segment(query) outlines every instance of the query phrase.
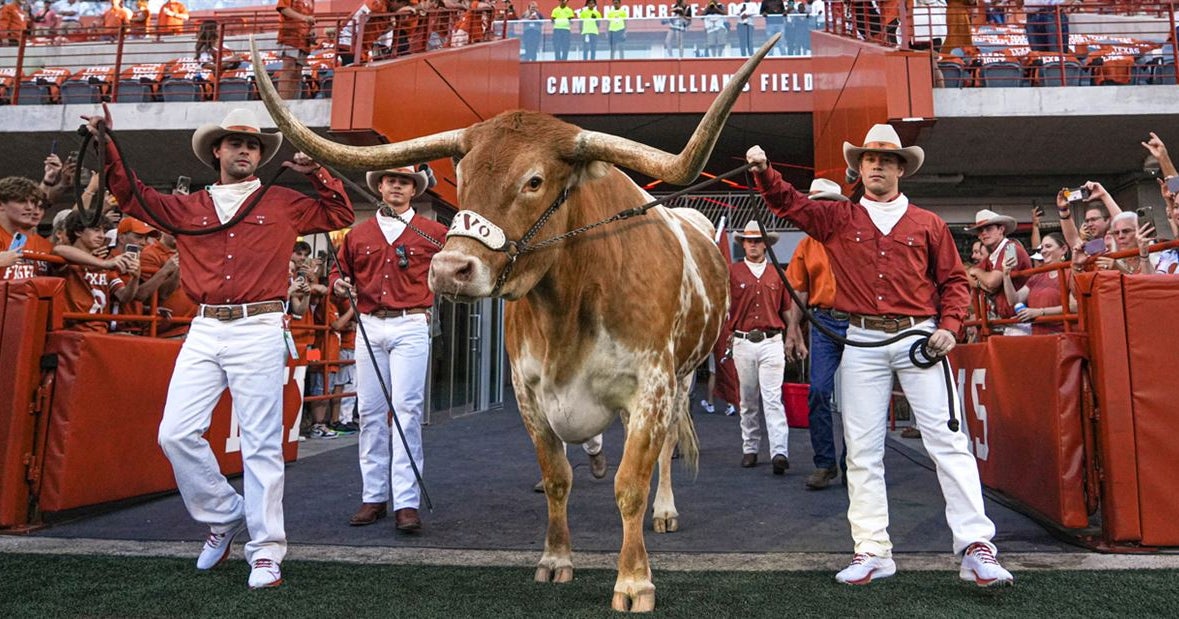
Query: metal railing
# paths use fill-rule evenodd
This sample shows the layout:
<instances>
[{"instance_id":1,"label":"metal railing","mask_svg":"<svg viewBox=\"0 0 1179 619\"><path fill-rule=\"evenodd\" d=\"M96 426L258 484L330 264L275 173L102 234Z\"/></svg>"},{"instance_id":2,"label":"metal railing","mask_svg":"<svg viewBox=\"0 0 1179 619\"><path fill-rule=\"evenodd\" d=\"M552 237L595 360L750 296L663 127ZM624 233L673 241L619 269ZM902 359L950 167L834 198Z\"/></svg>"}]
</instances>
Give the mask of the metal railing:
<instances>
[{"instance_id":1,"label":"metal railing","mask_svg":"<svg viewBox=\"0 0 1179 619\"><path fill-rule=\"evenodd\" d=\"M844 0L830 3L826 31L840 35L907 50L929 50L936 84L947 88L1179 84L1179 56L1174 46L1177 4L1171 2L1113 2L1037 7L1033 5L994 7L980 3L975 7L946 8L945 4L927 4L919 0L910 11L904 2L883 0L875 3Z\"/></svg>"},{"instance_id":2,"label":"metal railing","mask_svg":"<svg viewBox=\"0 0 1179 619\"><path fill-rule=\"evenodd\" d=\"M309 51L292 67L282 56L298 56L280 43L282 25L276 11L260 9L218 12L213 19L183 24L178 34L134 31L128 27L79 29L63 36L43 37L20 32L16 47L0 47L0 105L173 101L224 101L257 99L248 47L253 36L270 72L279 82L288 82L287 98L329 98L335 68L343 64L370 62L501 38L507 22L490 22L491 12L436 9L411 13L352 15L342 14L317 15L316 23L307 33ZM296 67L299 85L289 85Z\"/></svg>"},{"instance_id":3,"label":"metal railing","mask_svg":"<svg viewBox=\"0 0 1179 619\"><path fill-rule=\"evenodd\" d=\"M1061 323L1064 332L1085 331L1086 327L1083 304L1077 303L1075 312L1071 311L1073 262L1067 260L1018 271L1012 271L1011 277L1020 277L1058 271L1057 281L1059 286L1061 313L1036 317L1030 324L1054 324ZM992 318L988 315L986 299L989 295L981 289L974 289L972 293L971 306L975 317L963 323L965 327L973 327L978 329L979 341L985 341L987 337L1003 334L994 332L993 326L1004 327L1008 325L1028 324L1016 318ZM1117 259L1134 258L1139 256L1140 249L1136 246L1126 250L1101 254L1099 256ZM1153 243L1148 251L1152 254L1167 250L1179 248L1179 239ZM1095 262L1098 256L1090 256L1085 263L1084 271L1096 270ZM1005 294L1000 290L996 294Z\"/></svg>"}]
</instances>

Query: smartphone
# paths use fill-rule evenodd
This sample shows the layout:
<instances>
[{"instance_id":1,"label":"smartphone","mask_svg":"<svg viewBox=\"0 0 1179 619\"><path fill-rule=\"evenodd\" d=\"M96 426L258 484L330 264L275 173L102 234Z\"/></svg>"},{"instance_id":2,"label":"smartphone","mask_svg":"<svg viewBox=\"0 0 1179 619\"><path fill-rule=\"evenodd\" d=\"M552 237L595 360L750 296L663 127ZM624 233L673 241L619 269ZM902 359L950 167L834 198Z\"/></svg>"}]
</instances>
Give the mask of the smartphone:
<instances>
[{"instance_id":1,"label":"smartphone","mask_svg":"<svg viewBox=\"0 0 1179 619\"><path fill-rule=\"evenodd\" d=\"M124 253L130 254L134 254L138 255L141 250L140 246L137 244L127 244L125 247Z\"/></svg>"},{"instance_id":2,"label":"smartphone","mask_svg":"<svg viewBox=\"0 0 1179 619\"><path fill-rule=\"evenodd\" d=\"M1004 262L1017 256L1016 246L1014 242L1008 241L1004 248Z\"/></svg>"},{"instance_id":3,"label":"smartphone","mask_svg":"<svg viewBox=\"0 0 1179 619\"><path fill-rule=\"evenodd\" d=\"M1172 193L1179 193L1179 176L1173 176L1166 181L1166 186L1168 190Z\"/></svg>"},{"instance_id":4,"label":"smartphone","mask_svg":"<svg viewBox=\"0 0 1179 619\"><path fill-rule=\"evenodd\" d=\"M1087 201L1091 195L1090 189L1084 186L1074 189L1065 189L1065 197L1067 201L1071 203Z\"/></svg>"},{"instance_id":5,"label":"smartphone","mask_svg":"<svg viewBox=\"0 0 1179 619\"><path fill-rule=\"evenodd\" d=\"M189 195L190 189L191 178L180 174L177 179L175 188L173 192L175 194Z\"/></svg>"},{"instance_id":6,"label":"smartphone","mask_svg":"<svg viewBox=\"0 0 1179 619\"><path fill-rule=\"evenodd\" d=\"M1095 255L1105 253L1107 250L1104 237L1101 237L1090 240L1083 245L1083 252L1087 255Z\"/></svg>"},{"instance_id":7,"label":"smartphone","mask_svg":"<svg viewBox=\"0 0 1179 619\"><path fill-rule=\"evenodd\" d=\"M1140 226L1145 223L1153 223L1153 206L1147 206L1136 209L1139 220L1139 224Z\"/></svg>"},{"instance_id":8,"label":"smartphone","mask_svg":"<svg viewBox=\"0 0 1179 619\"><path fill-rule=\"evenodd\" d=\"M57 153L57 149L58 143L57 139L54 139L51 144L50 154L55 154Z\"/></svg>"},{"instance_id":9,"label":"smartphone","mask_svg":"<svg viewBox=\"0 0 1179 619\"><path fill-rule=\"evenodd\" d=\"M13 236L7 251L21 251L27 243L27 237L22 232L16 232Z\"/></svg>"}]
</instances>

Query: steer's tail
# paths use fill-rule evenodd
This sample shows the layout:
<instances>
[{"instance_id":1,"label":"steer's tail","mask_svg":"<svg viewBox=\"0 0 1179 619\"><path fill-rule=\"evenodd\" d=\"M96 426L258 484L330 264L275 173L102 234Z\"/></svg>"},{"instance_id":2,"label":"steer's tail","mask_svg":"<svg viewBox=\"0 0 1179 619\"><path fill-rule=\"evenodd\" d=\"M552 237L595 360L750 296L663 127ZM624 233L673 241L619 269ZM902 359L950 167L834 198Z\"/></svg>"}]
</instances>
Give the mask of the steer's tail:
<instances>
[{"instance_id":1,"label":"steer's tail","mask_svg":"<svg viewBox=\"0 0 1179 619\"><path fill-rule=\"evenodd\" d=\"M691 398L691 376L686 379L687 386L681 389L676 407L675 418L670 429L677 442L684 464L695 475L698 470L699 444L692 417L690 404Z\"/></svg>"}]
</instances>

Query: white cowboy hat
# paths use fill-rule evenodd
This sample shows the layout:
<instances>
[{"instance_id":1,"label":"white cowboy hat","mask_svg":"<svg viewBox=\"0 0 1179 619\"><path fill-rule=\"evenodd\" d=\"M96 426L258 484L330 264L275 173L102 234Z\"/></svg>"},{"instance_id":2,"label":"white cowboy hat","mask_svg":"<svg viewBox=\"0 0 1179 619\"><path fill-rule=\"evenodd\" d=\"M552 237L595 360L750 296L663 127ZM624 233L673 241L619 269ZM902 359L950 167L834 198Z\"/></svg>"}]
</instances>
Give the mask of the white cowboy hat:
<instances>
[{"instance_id":1,"label":"white cowboy hat","mask_svg":"<svg viewBox=\"0 0 1179 619\"><path fill-rule=\"evenodd\" d=\"M761 232L756 220L750 220L746 225L743 231L734 233L738 239L745 240L751 239L754 240L762 240ZM768 242L772 244L778 240L779 234L767 230L768 238Z\"/></svg>"},{"instance_id":2,"label":"white cowboy hat","mask_svg":"<svg viewBox=\"0 0 1179 619\"><path fill-rule=\"evenodd\" d=\"M262 133L254 113L248 109L238 108L230 111L220 124L203 124L193 133L192 144L194 153L198 159L215 170L220 171L212 153L213 145L226 135L239 134L254 137L260 141L262 149L262 156L258 166L259 168L266 164L276 154L283 140L281 133Z\"/></svg>"},{"instance_id":3,"label":"white cowboy hat","mask_svg":"<svg viewBox=\"0 0 1179 619\"><path fill-rule=\"evenodd\" d=\"M409 179L414 183L415 189L414 197L418 197L424 193L428 186L429 178L425 170L417 171L411 166L402 167L384 170L371 171L366 173L366 182L371 191L378 196L381 196L380 185L384 177L389 176L401 176Z\"/></svg>"},{"instance_id":4,"label":"white cowboy hat","mask_svg":"<svg viewBox=\"0 0 1179 619\"><path fill-rule=\"evenodd\" d=\"M840 185L833 181L822 178L815 178L811 183L808 193L808 197L813 200L844 201L849 201L849 199L843 195Z\"/></svg>"},{"instance_id":5,"label":"white cowboy hat","mask_svg":"<svg viewBox=\"0 0 1179 619\"><path fill-rule=\"evenodd\" d=\"M866 152L891 153L901 158L904 163L905 176L913 176L922 165L924 160L924 152L921 147L913 146L902 148L899 136L894 128L887 124L876 124L870 129L865 137L862 147L857 147L845 141L843 145L843 151L846 162L850 169L859 171L860 156Z\"/></svg>"},{"instance_id":6,"label":"white cowboy hat","mask_svg":"<svg viewBox=\"0 0 1179 619\"><path fill-rule=\"evenodd\" d=\"M977 212L975 218L975 224L967 228L969 232L991 224L1002 224L1005 230L1004 234L1009 235L1016 229L1017 223L1015 219L1009 216L999 214L988 209L984 209Z\"/></svg>"}]
</instances>

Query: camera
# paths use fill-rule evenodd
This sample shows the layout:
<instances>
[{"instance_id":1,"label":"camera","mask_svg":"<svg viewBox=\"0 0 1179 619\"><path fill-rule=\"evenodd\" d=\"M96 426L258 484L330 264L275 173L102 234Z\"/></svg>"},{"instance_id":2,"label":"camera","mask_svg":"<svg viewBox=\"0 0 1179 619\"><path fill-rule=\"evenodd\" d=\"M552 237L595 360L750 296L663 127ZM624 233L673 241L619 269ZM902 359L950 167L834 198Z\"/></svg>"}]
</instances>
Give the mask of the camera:
<instances>
[{"instance_id":1,"label":"camera","mask_svg":"<svg viewBox=\"0 0 1179 619\"><path fill-rule=\"evenodd\" d=\"M1094 255L1104 253L1108 250L1107 249L1104 237L1099 237L1086 242L1083 246L1083 252L1087 255Z\"/></svg>"},{"instance_id":2,"label":"camera","mask_svg":"<svg viewBox=\"0 0 1179 619\"><path fill-rule=\"evenodd\" d=\"M1072 203L1083 202L1089 200L1091 193L1090 188L1083 186L1073 189L1065 189L1065 198L1067 202Z\"/></svg>"},{"instance_id":3,"label":"camera","mask_svg":"<svg viewBox=\"0 0 1179 619\"><path fill-rule=\"evenodd\" d=\"M141 250L140 246L136 244L127 244L125 247L124 253L131 254L139 255Z\"/></svg>"}]
</instances>

